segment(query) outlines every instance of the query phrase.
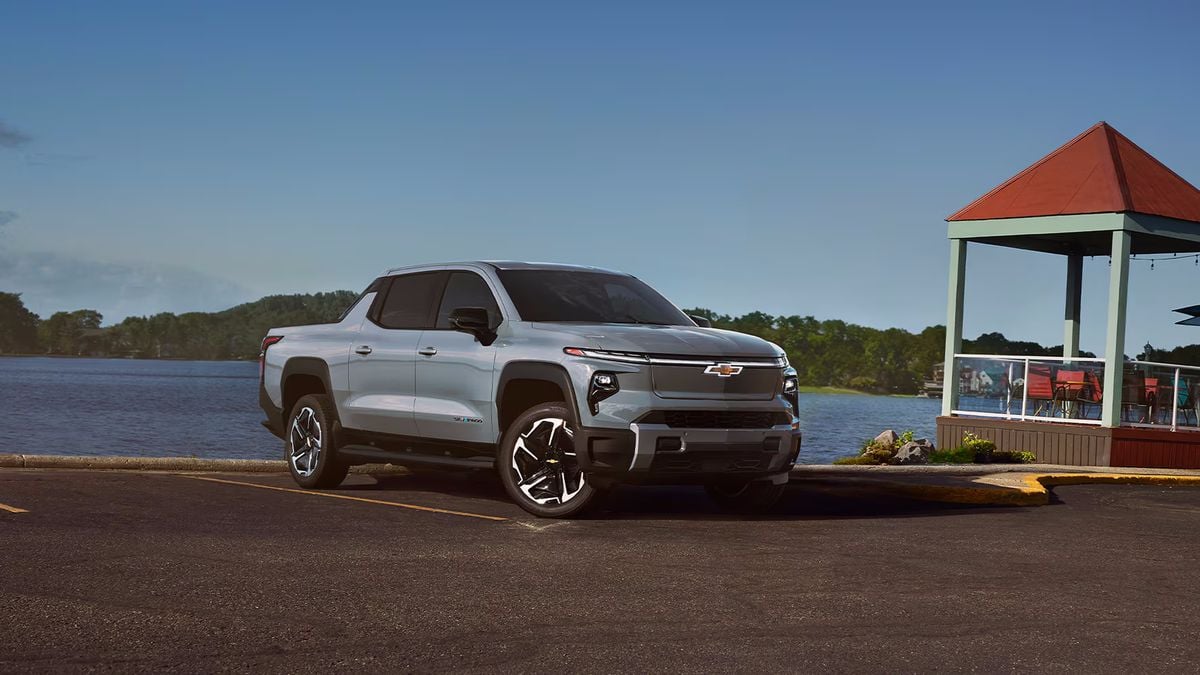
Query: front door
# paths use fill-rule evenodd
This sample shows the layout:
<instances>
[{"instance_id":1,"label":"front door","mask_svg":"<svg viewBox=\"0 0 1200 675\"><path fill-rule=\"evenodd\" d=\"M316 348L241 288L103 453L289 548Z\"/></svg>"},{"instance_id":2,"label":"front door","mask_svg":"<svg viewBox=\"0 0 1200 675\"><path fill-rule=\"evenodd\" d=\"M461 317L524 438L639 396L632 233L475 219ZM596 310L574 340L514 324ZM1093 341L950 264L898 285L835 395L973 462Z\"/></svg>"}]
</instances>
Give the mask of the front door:
<instances>
[{"instance_id":1,"label":"front door","mask_svg":"<svg viewBox=\"0 0 1200 675\"><path fill-rule=\"evenodd\" d=\"M415 417L417 427L422 437L471 442L492 443L496 442L497 426L494 416L493 384L496 349L494 345L484 346L475 336L454 329L448 320L452 310L463 307L480 307L486 309L493 329L499 326L502 317L492 290L483 277L472 271L451 271L449 275L433 328L422 333L416 368L416 388Z\"/></svg>"},{"instance_id":2,"label":"front door","mask_svg":"<svg viewBox=\"0 0 1200 675\"><path fill-rule=\"evenodd\" d=\"M415 397L415 369L420 338L425 329L433 326L433 311L445 274L441 272L425 272L394 277L384 285L382 300L372 310L351 347L349 366L349 392L342 422L347 428L374 432L417 437L418 433L413 414Z\"/></svg>"}]
</instances>

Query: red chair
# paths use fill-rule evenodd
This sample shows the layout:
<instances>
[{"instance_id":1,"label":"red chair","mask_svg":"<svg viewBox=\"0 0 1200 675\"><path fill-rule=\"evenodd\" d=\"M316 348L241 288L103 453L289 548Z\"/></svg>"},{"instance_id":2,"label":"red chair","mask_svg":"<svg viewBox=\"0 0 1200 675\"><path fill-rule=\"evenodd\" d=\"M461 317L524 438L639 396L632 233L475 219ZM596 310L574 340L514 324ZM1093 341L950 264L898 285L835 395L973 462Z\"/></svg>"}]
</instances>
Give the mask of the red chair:
<instances>
[{"instance_id":1,"label":"red chair","mask_svg":"<svg viewBox=\"0 0 1200 675\"><path fill-rule=\"evenodd\" d=\"M1123 417L1125 421L1143 423L1147 421L1153 406L1153 400L1151 380L1156 390L1157 378L1147 378L1139 372L1125 372L1123 379L1123 392L1122 399Z\"/></svg>"},{"instance_id":2,"label":"red chair","mask_svg":"<svg viewBox=\"0 0 1200 675\"><path fill-rule=\"evenodd\" d=\"M1078 417L1081 406L1074 405L1083 393L1087 383L1085 371L1065 370L1059 370L1055 376L1055 394L1054 399L1055 407L1067 417Z\"/></svg>"},{"instance_id":3,"label":"red chair","mask_svg":"<svg viewBox=\"0 0 1200 675\"><path fill-rule=\"evenodd\" d=\"M1103 392L1102 381L1092 369L1085 372L1085 385L1077 400L1080 403L1093 406L1100 406L1103 401ZM1087 417L1089 416L1084 414L1086 411L1081 410L1081 415Z\"/></svg>"},{"instance_id":4,"label":"red chair","mask_svg":"<svg viewBox=\"0 0 1200 675\"><path fill-rule=\"evenodd\" d=\"M1052 410L1056 399L1055 392L1056 388L1052 379L1052 372L1050 366L1039 364L1030 364L1027 378L1025 384L1025 396L1029 401L1037 404L1035 409L1034 416L1040 415L1043 410Z\"/></svg>"}]
</instances>

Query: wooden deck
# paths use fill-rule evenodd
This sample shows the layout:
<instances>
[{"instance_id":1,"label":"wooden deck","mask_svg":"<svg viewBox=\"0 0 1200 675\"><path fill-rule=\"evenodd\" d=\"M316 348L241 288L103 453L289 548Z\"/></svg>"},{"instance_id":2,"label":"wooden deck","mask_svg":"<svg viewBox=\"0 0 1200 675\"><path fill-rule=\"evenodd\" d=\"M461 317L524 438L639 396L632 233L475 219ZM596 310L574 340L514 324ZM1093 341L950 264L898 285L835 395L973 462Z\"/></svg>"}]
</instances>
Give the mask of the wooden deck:
<instances>
[{"instance_id":1,"label":"wooden deck","mask_svg":"<svg viewBox=\"0 0 1200 675\"><path fill-rule=\"evenodd\" d=\"M1200 468L1200 432L1121 427L1116 429L1072 424L961 417L937 417L937 448L955 447L960 444L965 433L969 432L996 443L998 450L1034 452L1039 462L1070 465L1195 469Z\"/></svg>"}]
</instances>

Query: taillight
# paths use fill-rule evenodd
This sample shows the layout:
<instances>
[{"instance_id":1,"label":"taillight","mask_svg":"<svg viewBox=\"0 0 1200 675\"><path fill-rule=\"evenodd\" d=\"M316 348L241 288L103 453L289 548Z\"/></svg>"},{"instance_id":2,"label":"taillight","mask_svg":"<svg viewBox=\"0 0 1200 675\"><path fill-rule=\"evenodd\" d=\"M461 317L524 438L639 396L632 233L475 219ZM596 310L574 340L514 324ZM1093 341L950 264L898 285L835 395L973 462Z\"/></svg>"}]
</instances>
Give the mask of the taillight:
<instances>
[{"instance_id":1,"label":"taillight","mask_svg":"<svg viewBox=\"0 0 1200 675\"><path fill-rule=\"evenodd\" d=\"M262 342L259 361L260 369L260 381L263 377L265 372L265 359L267 348L272 345L277 343L282 340L284 336L273 336L269 335L264 338Z\"/></svg>"}]
</instances>

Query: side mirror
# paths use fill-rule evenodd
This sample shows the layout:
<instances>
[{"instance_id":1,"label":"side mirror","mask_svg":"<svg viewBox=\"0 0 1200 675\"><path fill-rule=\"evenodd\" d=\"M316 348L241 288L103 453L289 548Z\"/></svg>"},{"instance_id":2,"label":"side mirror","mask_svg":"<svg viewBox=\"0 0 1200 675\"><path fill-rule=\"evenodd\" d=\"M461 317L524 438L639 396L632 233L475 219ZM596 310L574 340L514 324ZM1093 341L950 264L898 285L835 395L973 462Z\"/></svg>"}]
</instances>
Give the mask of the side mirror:
<instances>
[{"instance_id":1,"label":"side mirror","mask_svg":"<svg viewBox=\"0 0 1200 675\"><path fill-rule=\"evenodd\" d=\"M490 324L489 316L486 309L479 307L460 307L452 310L449 316L449 323L457 330L472 334L485 346L490 345L495 339L496 335Z\"/></svg>"},{"instance_id":2,"label":"side mirror","mask_svg":"<svg viewBox=\"0 0 1200 675\"><path fill-rule=\"evenodd\" d=\"M704 317L695 315L688 315L690 319L700 327L710 328L712 324L710 320Z\"/></svg>"}]
</instances>

